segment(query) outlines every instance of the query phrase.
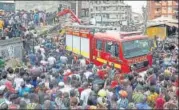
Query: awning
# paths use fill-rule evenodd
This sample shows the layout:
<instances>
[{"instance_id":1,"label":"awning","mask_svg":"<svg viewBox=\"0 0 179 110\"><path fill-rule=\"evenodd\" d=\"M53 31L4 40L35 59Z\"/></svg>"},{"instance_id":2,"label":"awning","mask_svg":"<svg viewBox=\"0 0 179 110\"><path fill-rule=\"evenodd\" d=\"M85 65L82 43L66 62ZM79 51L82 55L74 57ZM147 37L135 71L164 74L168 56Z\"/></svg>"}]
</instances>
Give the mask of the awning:
<instances>
[{"instance_id":1,"label":"awning","mask_svg":"<svg viewBox=\"0 0 179 110\"><path fill-rule=\"evenodd\" d=\"M175 26L174 27L178 28L178 24L176 23L165 22L162 22L158 23L149 23L151 24L148 23L147 27L151 27L155 26L153 27L161 25L166 25L171 27Z\"/></svg>"},{"instance_id":2,"label":"awning","mask_svg":"<svg viewBox=\"0 0 179 110\"><path fill-rule=\"evenodd\" d=\"M178 24L172 23L164 23L167 25L171 27L175 27L178 28Z\"/></svg>"}]
</instances>

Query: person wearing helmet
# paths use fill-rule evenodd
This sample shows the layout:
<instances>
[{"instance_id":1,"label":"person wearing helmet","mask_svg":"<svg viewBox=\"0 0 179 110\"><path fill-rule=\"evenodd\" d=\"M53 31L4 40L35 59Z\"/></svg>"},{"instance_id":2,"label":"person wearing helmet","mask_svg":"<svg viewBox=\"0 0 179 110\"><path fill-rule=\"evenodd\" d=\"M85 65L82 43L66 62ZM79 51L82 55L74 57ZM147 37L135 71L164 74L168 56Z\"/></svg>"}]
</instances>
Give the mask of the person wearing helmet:
<instances>
[{"instance_id":1,"label":"person wearing helmet","mask_svg":"<svg viewBox=\"0 0 179 110\"><path fill-rule=\"evenodd\" d=\"M120 97L117 102L118 106L118 109L122 109L120 108L125 109L128 107L128 98L127 100L128 93L126 91L122 90L120 90L119 93Z\"/></svg>"},{"instance_id":2,"label":"person wearing helmet","mask_svg":"<svg viewBox=\"0 0 179 110\"><path fill-rule=\"evenodd\" d=\"M107 94L106 90L102 89L100 91L99 89L98 96L104 98L108 95Z\"/></svg>"}]
</instances>

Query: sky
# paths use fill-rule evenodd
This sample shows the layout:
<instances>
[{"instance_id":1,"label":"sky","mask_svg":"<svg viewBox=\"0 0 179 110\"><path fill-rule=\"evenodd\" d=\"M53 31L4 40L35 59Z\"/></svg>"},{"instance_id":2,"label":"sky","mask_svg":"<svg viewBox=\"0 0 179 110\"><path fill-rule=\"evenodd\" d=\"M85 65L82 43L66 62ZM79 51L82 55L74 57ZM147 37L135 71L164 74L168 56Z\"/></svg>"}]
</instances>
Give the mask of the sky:
<instances>
[{"instance_id":1,"label":"sky","mask_svg":"<svg viewBox=\"0 0 179 110\"><path fill-rule=\"evenodd\" d=\"M135 12L143 14L142 13L142 6L146 6L146 3L148 2L144 1L124 1L125 3L131 6L132 6L132 11Z\"/></svg>"},{"instance_id":2,"label":"sky","mask_svg":"<svg viewBox=\"0 0 179 110\"><path fill-rule=\"evenodd\" d=\"M132 11L135 12L143 14L142 13L142 6L146 6L146 1L126 1L128 0L124 1L125 3L132 6ZM7 0L9 1L5 1L8 2L12 2L15 0ZM3 0L3 2L4 2L4 1Z\"/></svg>"}]
</instances>

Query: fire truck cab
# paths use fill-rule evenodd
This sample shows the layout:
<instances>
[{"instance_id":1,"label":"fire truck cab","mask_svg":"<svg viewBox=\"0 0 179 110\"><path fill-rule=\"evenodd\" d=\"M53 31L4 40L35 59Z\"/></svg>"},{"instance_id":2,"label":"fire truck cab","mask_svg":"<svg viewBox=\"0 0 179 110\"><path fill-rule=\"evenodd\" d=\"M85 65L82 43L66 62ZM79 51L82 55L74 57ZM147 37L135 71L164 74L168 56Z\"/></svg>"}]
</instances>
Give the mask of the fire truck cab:
<instances>
[{"instance_id":1,"label":"fire truck cab","mask_svg":"<svg viewBox=\"0 0 179 110\"><path fill-rule=\"evenodd\" d=\"M133 35L132 33L126 34L128 33L119 33L121 32L112 30L115 28L111 27L106 27L88 26L84 26L78 25L80 26L68 26L66 29L66 50L71 51L78 55L81 55L92 62L98 66L102 65L103 64L108 64L108 66L110 66L114 65L115 68L120 69L123 73L127 73L131 72L131 67L135 67L136 71L141 71L145 70L150 66L152 65L152 55L150 52L150 46L149 41L147 36L139 34L140 33ZM106 31L106 30L110 30L111 31Z\"/></svg>"}]
</instances>

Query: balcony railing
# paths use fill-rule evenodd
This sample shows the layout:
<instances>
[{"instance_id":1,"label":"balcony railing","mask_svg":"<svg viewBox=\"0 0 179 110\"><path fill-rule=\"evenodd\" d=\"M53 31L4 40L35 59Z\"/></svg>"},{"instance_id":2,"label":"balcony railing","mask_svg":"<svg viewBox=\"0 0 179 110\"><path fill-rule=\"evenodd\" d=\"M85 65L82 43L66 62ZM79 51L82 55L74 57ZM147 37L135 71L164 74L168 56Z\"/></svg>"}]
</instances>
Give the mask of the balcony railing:
<instances>
[{"instance_id":1,"label":"balcony railing","mask_svg":"<svg viewBox=\"0 0 179 110\"><path fill-rule=\"evenodd\" d=\"M107 18L104 18L100 19L96 19L97 22L101 22L102 19L102 22L113 22L124 21L126 21L118 18L114 19Z\"/></svg>"},{"instance_id":2,"label":"balcony railing","mask_svg":"<svg viewBox=\"0 0 179 110\"><path fill-rule=\"evenodd\" d=\"M101 12L101 14L106 13L115 13L116 14L125 13L125 11L120 11L122 10L117 11L119 10L115 11L105 11L107 10L103 11L105 10L101 11L97 11L93 10L91 13L93 14L94 13L100 14Z\"/></svg>"},{"instance_id":3,"label":"balcony railing","mask_svg":"<svg viewBox=\"0 0 179 110\"><path fill-rule=\"evenodd\" d=\"M120 3L114 4L107 4L101 3L103 4L92 4L95 8L97 6L102 7L115 6L128 6L125 4Z\"/></svg>"}]
</instances>

